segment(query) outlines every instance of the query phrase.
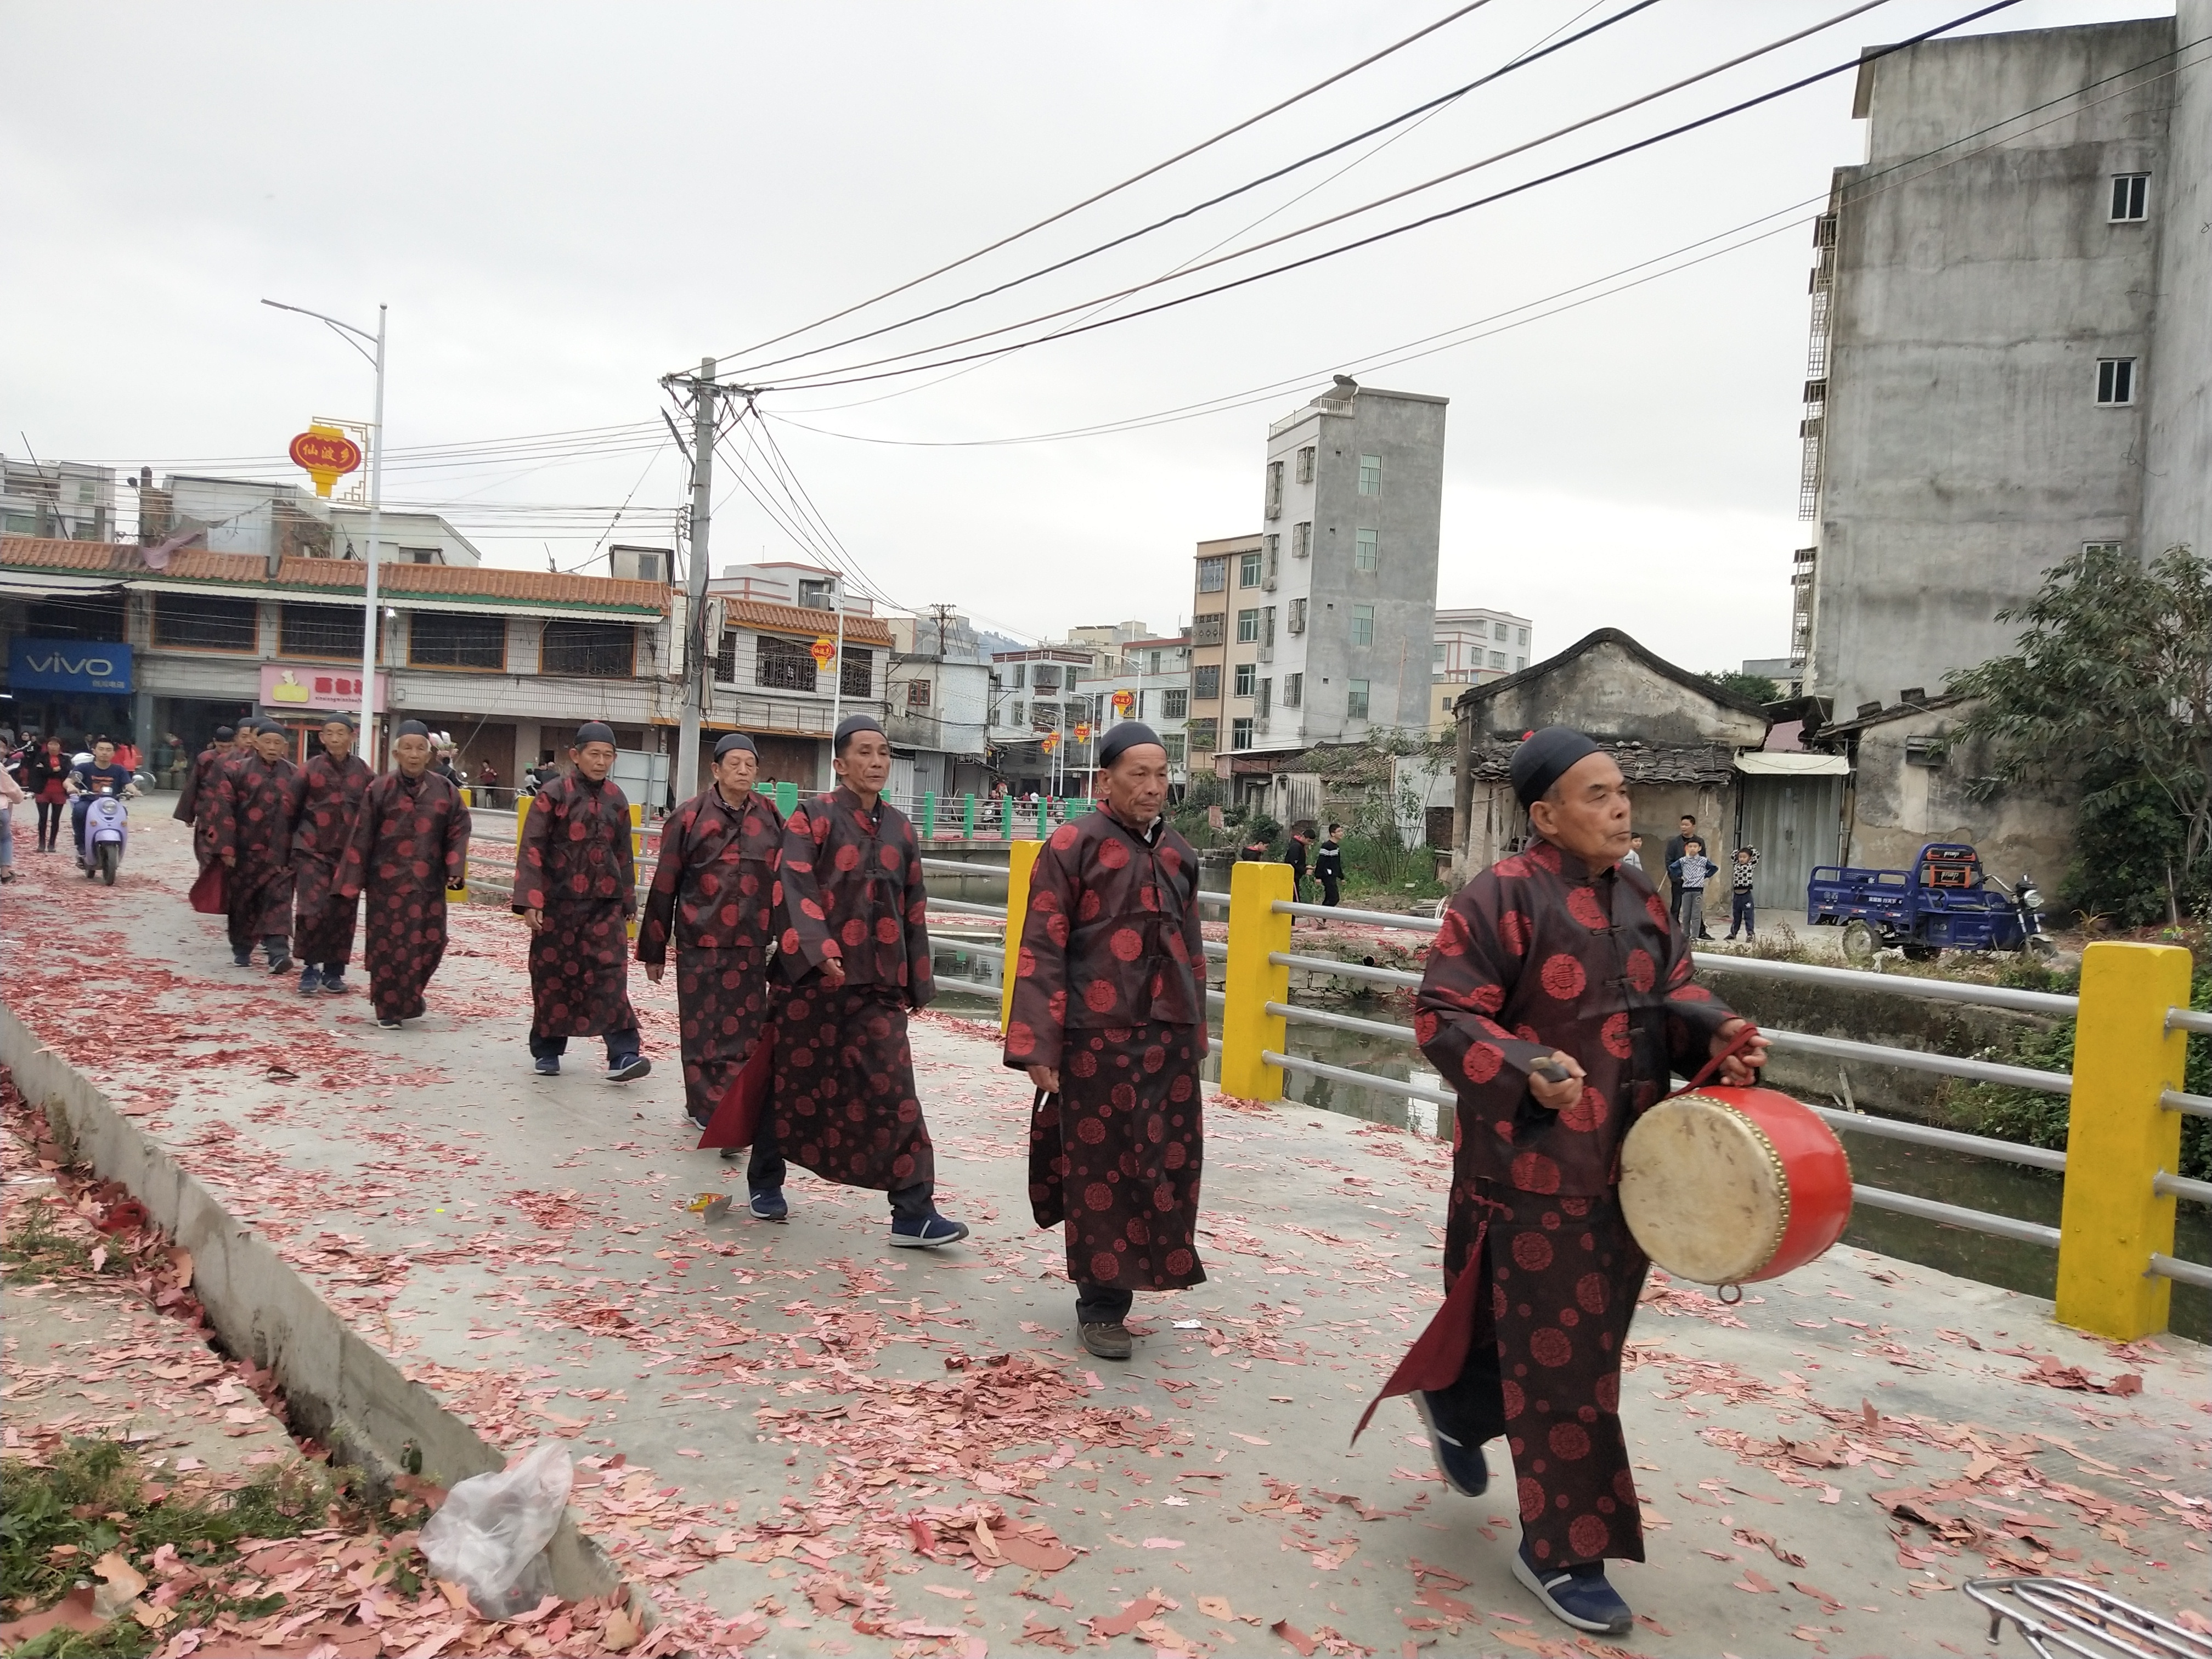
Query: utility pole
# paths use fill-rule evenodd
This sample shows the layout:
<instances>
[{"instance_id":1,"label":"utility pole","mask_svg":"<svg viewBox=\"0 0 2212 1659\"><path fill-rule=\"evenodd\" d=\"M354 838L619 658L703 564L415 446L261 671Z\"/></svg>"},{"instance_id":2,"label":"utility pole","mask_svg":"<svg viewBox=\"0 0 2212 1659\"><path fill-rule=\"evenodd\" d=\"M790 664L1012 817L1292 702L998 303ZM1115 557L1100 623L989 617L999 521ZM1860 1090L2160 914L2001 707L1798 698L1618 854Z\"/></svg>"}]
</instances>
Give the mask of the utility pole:
<instances>
[{"instance_id":1,"label":"utility pole","mask_svg":"<svg viewBox=\"0 0 2212 1659\"><path fill-rule=\"evenodd\" d=\"M711 462L717 430L716 362L712 356L702 358L696 378L683 382L692 392L694 423L687 607L683 661L684 688L674 775L675 795L682 802L697 793L703 685L708 658L705 636L711 507Z\"/></svg>"}]
</instances>

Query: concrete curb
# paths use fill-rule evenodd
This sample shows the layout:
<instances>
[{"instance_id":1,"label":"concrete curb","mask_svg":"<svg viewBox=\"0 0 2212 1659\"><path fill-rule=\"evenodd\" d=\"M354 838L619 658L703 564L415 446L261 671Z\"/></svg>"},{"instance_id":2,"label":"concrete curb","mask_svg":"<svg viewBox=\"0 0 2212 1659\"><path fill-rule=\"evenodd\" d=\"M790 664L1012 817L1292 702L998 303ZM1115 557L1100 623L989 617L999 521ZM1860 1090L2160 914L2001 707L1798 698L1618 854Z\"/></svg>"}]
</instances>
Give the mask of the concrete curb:
<instances>
[{"instance_id":1,"label":"concrete curb","mask_svg":"<svg viewBox=\"0 0 2212 1659\"><path fill-rule=\"evenodd\" d=\"M289 1402L291 1426L329 1445L336 1461L362 1468L379 1484L389 1484L410 1443L420 1450L423 1474L442 1486L504 1467L507 1457L346 1325L307 1279L279 1256L271 1243L230 1216L210 1192L66 1059L43 1043L12 1011L0 1005L0 1056L26 1099L43 1110L64 1147L104 1177L121 1182L194 1261L193 1286L214 1328L233 1353L273 1370ZM545 1551L556 1591L566 1600L605 1595L623 1583L620 1569L576 1524L572 1509ZM641 1586L632 1584L630 1602L651 1623L652 1606Z\"/></svg>"}]
</instances>

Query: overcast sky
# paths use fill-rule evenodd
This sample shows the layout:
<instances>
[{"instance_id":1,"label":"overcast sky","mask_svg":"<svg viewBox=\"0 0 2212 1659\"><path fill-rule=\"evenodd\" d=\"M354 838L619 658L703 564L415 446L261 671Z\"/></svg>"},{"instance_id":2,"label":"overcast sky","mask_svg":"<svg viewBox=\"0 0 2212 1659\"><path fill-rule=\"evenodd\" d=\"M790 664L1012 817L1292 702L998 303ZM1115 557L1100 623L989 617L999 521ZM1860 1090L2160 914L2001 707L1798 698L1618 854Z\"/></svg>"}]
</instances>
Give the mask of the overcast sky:
<instances>
[{"instance_id":1,"label":"overcast sky","mask_svg":"<svg viewBox=\"0 0 2212 1659\"><path fill-rule=\"evenodd\" d=\"M368 416L368 371L318 325L261 307L266 295L368 323L392 307L387 439L397 449L621 426L605 442L392 470L386 500L436 502L500 564L581 567L626 497L651 514L611 538L658 543L689 477L659 425L662 375L713 353L761 384L926 346L1090 301L1474 161L1844 11L1853 0L1666 0L1419 122L1071 269L862 345L837 341L1030 271L1248 180L1493 70L1577 18L1588 0L1494 0L1365 71L1046 231L783 348L750 348L994 241L1261 110L1451 11L1450 3L1328 4L136 7L3 1L11 84L0 106L0 451L131 466L258 457L265 476L311 414ZM1508 606L1534 618L1545 653L1608 624L1697 669L1785 651L1807 334L1808 204L1863 148L1848 73L1697 134L1352 253L1176 309L950 371L762 397L775 438L822 517L878 589L909 608L944 601L1024 635L1133 617L1170 629L1188 616L1194 542L1258 530L1264 429L1340 370L1449 398L1439 603ZM1727 105L1972 9L1971 0L1892 0L1862 16L1578 134L1260 256L1121 303L1123 311L1455 205ZM1385 368L1392 349L1601 280L1767 216L1777 234L1623 292ZM718 465L713 562L806 556ZM2155 1L2027 0L1974 28L2039 27L2159 12ZM1256 402L1101 437L984 443L1143 416L1256 390ZM1634 3L1601 0L1579 27Z\"/></svg>"}]
</instances>

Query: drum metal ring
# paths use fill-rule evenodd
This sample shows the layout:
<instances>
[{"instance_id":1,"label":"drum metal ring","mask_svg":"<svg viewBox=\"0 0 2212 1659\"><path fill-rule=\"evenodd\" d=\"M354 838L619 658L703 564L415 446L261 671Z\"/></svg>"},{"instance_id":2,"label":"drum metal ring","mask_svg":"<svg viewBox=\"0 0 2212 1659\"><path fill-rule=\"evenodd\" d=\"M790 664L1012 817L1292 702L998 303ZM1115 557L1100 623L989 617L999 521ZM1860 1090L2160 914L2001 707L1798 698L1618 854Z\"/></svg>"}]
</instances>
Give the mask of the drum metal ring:
<instances>
[{"instance_id":1,"label":"drum metal ring","mask_svg":"<svg viewBox=\"0 0 2212 1659\"><path fill-rule=\"evenodd\" d=\"M1741 1285L1731 1282L1717 1286L1717 1299L1724 1305L1734 1307L1741 1302L1743 1295Z\"/></svg>"}]
</instances>

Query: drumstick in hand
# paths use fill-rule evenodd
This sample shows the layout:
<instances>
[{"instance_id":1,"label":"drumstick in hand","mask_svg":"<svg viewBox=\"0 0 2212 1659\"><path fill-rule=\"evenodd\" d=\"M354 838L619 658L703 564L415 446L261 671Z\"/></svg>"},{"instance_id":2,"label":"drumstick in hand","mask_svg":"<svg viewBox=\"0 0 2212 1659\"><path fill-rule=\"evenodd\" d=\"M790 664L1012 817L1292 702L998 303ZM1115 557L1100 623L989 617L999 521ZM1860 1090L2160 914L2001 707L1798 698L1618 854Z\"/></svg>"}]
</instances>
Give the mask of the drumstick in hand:
<instances>
[{"instance_id":1,"label":"drumstick in hand","mask_svg":"<svg viewBox=\"0 0 2212 1659\"><path fill-rule=\"evenodd\" d=\"M1539 1104L1555 1111L1565 1109L1580 1101L1585 1072L1579 1063L1564 1052L1555 1050L1550 1056L1536 1062L1531 1068L1529 1090Z\"/></svg>"}]
</instances>

